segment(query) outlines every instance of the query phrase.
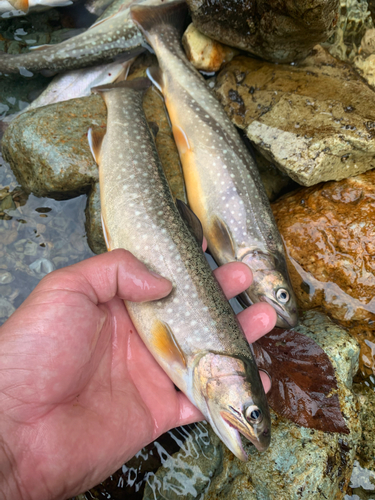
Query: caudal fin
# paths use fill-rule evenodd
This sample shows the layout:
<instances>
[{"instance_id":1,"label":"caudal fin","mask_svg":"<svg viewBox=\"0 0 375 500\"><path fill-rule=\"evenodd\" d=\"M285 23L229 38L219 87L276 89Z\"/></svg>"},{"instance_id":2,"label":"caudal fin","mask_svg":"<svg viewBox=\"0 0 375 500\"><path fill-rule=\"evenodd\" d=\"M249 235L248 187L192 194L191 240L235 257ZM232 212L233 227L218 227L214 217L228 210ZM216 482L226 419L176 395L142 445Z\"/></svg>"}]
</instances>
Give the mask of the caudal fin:
<instances>
[{"instance_id":1,"label":"caudal fin","mask_svg":"<svg viewBox=\"0 0 375 500\"><path fill-rule=\"evenodd\" d=\"M162 25L168 25L172 26L180 32L182 32L185 26L186 18L188 12L188 8L185 0L177 0L177 1L155 6L147 6L137 5L131 8L131 16L134 22L136 23L147 38L147 34L153 29L162 27Z\"/></svg>"}]
</instances>

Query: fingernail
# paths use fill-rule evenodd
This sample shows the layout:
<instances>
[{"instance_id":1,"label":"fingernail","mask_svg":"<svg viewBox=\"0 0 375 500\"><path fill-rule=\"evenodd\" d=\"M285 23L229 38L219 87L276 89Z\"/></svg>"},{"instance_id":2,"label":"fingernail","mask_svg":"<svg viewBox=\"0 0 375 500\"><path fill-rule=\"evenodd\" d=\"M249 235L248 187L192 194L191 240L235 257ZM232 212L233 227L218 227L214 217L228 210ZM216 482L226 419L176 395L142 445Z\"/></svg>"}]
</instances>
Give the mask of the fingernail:
<instances>
[{"instance_id":1,"label":"fingernail","mask_svg":"<svg viewBox=\"0 0 375 500\"><path fill-rule=\"evenodd\" d=\"M149 269L149 273L155 277L155 278L160 279L167 279L165 278L159 274L150 270Z\"/></svg>"}]
</instances>

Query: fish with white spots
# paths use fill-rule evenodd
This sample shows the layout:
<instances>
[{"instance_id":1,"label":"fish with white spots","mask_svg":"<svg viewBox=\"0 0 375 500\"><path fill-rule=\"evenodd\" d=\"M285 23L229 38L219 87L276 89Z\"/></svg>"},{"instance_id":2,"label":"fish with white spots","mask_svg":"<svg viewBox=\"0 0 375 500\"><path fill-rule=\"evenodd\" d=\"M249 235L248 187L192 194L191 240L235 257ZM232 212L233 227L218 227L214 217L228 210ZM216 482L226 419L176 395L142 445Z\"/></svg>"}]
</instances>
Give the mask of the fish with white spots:
<instances>
[{"instance_id":1,"label":"fish with white spots","mask_svg":"<svg viewBox=\"0 0 375 500\"><path fill-rule=\"evenodd\" d=\"M270 442L270 418L267 400L252 353L241 328L206 260L201 247L180 216L172 197L142 107L142 90L151 84L147 79L98 88L107 106L107 133L89 131L89 140L92 153L99 166L102 219L107 249L124 248L130 251L153 271L169 279L173 285L172 293L162 300L145 303L125 302L134 324L148 348L171 379L202 412L220 438L239 459L246 460L247 456L241 443L240 432L261 451L266 449Z\"/></svg>"},{"instance_id":2,"label":"fish with white spots","mask_svg":"<svg viewBox=\"0 0 375 500\"><path fill-rule=\"evenodd\" d=\"M296 301L287 270L284 249L258 170L237 132L221 105L208 88L203 78L186 58L181 46L181 31L187 11L186 3L180 0L167 5L153 6L136 5L132 7L131 14L155 52L160 67L148 69L149 76L163 94L171 122L174 136L181 158L189 205L201 221L210 252L219 265L234 261L242 261L252 269L254 278L251 286L241 297L246 306L263 300L274 307L278 316L277 327L294 327L298 322Z\"/></svg>"},{"instance_id":3,"label":"fish with white spots","mask_svg":"<svg viewBox=\"0 0 375 500\"><path fill-rule=\"evenodd\" d=\"M129 58L134 57L138 49L138 53L143 51L144 38L138 29L130 18L130 4L138 0L125 0L116 12L97 22L84 32L60 43L33 47L30 52L23 54L0 54L0 72L5 74L18 73L24 76L32 76L32 73L44 70L53 71L62 71L81 68L100 63L104 61L108 63L117 56L125 52L130 52ZM147 0L159 3L163 0Z\"/></svg>"}]
</instances>

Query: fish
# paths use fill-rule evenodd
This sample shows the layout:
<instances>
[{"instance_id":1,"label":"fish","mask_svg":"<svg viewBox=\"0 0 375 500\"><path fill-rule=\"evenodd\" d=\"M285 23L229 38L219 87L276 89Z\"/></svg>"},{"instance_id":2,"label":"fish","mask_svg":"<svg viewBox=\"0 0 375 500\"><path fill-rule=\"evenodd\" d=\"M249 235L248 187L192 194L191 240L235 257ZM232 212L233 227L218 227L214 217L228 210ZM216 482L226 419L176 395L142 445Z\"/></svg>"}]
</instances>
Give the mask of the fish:
<instances>
[{"instance_id":1,"label":"fish","mask_svg":"<svg viewBox=\"0 0 375 500\"><path fill-rule=\"evenodd\" d=\"M0 11L1 17L7 18L8 17L24 15L32 11L41 11L46 10L50 8L67 6L73 4L73 0L0 0Z\"/></svg>"},{"instance_id":2,"label":"fish","mask_svg":"<svg viewBox=\"0 0 375 500\"><path fill-rule=\"evenodd\" d=\"M125 302L129 314L142 339L157 361L178 388L198 407L220 438L239 459L246 460L247 455L241 442L240 432L262 452L270 445L271 425L267 400L251 350L239 323L213 274L203 253L201 245L180 216L163 171L142 107L143 90L151 85L147 78L96 88L103 98L107 107L107 128L105 133L90 129L88 136L91 151L99 167L99 176L103 230L108 250L124 248L133 254L151 270L170 280L174 286L171 293L161 300L143 303Z\"/></svg>"},{"instance_id":3,"label":"fish","mask_svg":"<svg viewBox=\"0 0 375 500\"><path fill-rule=\"evenodd\" d=\"M103 14L104 11L112 4L114 0L87 0L85 3L85 7L89 12L98 16Z\"/></svg>"},{"instance_id":4,"label":"fish","mask_svg":"<svg viewBox=\"0 0 375 500\"><path fill-rule=\"evenodd\" d=\"M32 76L34 72L39 72L46 69L56 72L82 68L92 65L110 61L120 54L122 57L124 52L129 52L129 58L133 58L138 53L144 51L144 41L143 36L130 18L128 1L113 14L95 23L84 32L60 43L33 47L30 52L21 54L0 54L0 73L6 74L19 73L24 76Z\"/></svg>"},{"instance_id":5,"label":"fish","mask_svg":"<svg viewBox=\"0 0 375 500\"><path fill-rule=\"evenodd\" d=\"M181 160L189 205L202 224L210 253L219 266L228 262L239 261L248 265L253 273L253 283L240 298L246 306L256 302L266 302L273 306L277 313L277 326L287 328L295 326L298 321L296 300L288 274L283 244L255 163L220 103L207 86L204 79L187 59L181 46L181 35L187 11L186 3L179 0L166 5L155 6L135 5L131 7L131 15L157 56L159 67L149 68L147 74L163 95Z\"/></svg>"},{"instance_id":6,"label":"fish","mask_svg":"<svg viewBox=\"0 0 375 500\"><path fill-rule=\"evenodd\" d=\"M123 62L118 61L93 67L70 71L56 76L42 93L29 105L20 112L6 116L0 119L3 124L1 129L5 130L7 125L19 115L36 108L41 107L60 102L87 96L91 95L91 88L94 87L107 84L125 79L128 73L130 67L134 60L134 58Z\"/></svg>"}]
</instances>

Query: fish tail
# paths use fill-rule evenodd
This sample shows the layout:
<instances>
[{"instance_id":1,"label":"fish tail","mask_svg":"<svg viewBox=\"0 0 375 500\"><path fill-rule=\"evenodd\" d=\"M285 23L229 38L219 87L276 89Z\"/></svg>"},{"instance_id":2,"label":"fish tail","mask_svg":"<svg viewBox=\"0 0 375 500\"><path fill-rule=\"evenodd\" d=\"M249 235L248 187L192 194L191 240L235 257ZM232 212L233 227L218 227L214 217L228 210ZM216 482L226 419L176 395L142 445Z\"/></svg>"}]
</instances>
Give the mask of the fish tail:
<instances>
[{"instance_id":1,"label":"fish tail","mask_svg":"<svg viewBox=\"0 0 375 500\"><path fill-rule=\"evenodd\" d=\"M164 25L170 25L182 33L185 26L186 17L188 12L188 8L185 0L177 0L177 1L156 6L143 6L139 5L135 6L131 9L131 17L145 35L146 39L148 33L152 30L159 28Z\"/></svg>"},{"instance_id":2,"label":"fish tail","mask_svg":"<svg viewBox=\"0 0 375 500\"><path fill-rule=\"evenodd\" d=\"M107 91L118 88L126 88L135 90L144 91L152 85L150 80L147 78L139 78L129 81L127 80L95 87L91 88L91 93L99 93Z\"/></svg>"}]
</instances>

